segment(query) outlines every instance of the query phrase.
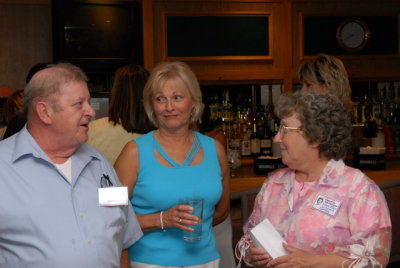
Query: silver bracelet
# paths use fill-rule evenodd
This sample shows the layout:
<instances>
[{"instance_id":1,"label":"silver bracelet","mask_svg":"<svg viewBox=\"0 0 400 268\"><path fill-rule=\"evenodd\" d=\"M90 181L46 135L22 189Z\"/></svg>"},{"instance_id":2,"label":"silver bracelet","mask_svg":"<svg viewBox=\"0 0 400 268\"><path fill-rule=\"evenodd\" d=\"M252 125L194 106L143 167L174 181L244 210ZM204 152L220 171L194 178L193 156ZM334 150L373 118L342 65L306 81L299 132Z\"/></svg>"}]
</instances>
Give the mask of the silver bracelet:
<instances>
[{"instance_id":1,"label":"silver bracelet","mask_svg":"<svg viewBox=\"0 0 400 268\"><path fill-rule=\"evenodd\" d=\"M165 211L161 211L160 214L160 220L161 228L163 231L164 232L168 231L164 228L163 219L163 212Z\"/></svg>"}]
</instances>

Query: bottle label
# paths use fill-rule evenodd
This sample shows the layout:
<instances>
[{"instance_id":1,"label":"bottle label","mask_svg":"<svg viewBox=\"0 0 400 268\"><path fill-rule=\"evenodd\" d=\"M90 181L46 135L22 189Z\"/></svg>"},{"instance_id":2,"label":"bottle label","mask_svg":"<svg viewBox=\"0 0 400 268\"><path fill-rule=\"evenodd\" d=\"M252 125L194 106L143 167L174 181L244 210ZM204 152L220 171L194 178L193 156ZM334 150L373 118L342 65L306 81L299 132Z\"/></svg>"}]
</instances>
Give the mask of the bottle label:
<instances>
[{"instance_id":1,"label":"bottle label","mask_svg":"<svg viewBox=\"0 0 400 268\"><path fill-rule=\"evenodd\" d=\"M230 144L230 148L240 148L241 144L240 139L230 139L229 146Z\"/></svg>"},{"instance_id":2,"label":"bottle label","mask_svg":"<svg viewBox=\"0 0 400 268\"><path fill-rule=\"evenodd\" d=\"M251 154L250 141L248 140L243 140L241 144L241 155L244 156L250 156Z\"/></svg>"},{"instance_id":3,"label":"bottle label","mask_svg":"<svg viewBox=\"0 0 400 268\"><path fill-rule=\"evenodd\" d=\"M260 144L261 148L268 148L268 147L270 148L272 144L271 139L261 139Z\"/></svg>"},{"instance_id":4,"label":"bottle label","mask_svg":"<svg viewBox=\"0 0 400 268\"><path fill-rule=\"evenodd\" d=\"M261 155L266 156L270 156L272 153L271 148L261 148L261 152L260 150Z\"/></svg>"},{"instance_id":5,"label":"bottle label","mask_svg":"<svg viewBox=\"0 0 400 268\"><path fill-rule=\"evenodd\" d=\"M254 154L259 154L260 152L260 140L258 139L252 139L251 142L251 153Z\"/></svg>"}]
</instances>

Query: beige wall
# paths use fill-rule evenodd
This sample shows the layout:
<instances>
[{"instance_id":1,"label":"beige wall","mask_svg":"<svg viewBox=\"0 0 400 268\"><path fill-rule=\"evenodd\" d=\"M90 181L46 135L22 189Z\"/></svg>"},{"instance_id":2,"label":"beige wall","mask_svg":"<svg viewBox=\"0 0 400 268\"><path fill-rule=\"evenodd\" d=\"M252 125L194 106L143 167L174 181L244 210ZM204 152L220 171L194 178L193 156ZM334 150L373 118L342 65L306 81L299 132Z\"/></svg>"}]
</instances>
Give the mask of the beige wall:
<instances>
[{"instance_id":1,"label":"beige wall","mask_svg":"<svg viewBox=\"0 0 400 268\"><path fill-rule=\"evenodd\" d=\"M42 62L52 62L51 5L36 3L30 4L29 2L13 4L9 1L0 1L0 86L5 85L10 86L12 91L24 88L25 82L25 77L31 67L37 63Z\"/></svg>"}]
</instances>

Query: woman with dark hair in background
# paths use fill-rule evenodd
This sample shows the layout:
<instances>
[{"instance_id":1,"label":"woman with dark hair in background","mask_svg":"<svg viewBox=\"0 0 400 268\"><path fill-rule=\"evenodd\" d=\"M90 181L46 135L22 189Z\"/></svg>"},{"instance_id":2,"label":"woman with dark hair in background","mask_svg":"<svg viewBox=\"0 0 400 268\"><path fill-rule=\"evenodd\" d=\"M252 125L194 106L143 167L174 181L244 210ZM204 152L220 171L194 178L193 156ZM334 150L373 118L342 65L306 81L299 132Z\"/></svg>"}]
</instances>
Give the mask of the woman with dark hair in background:
<instances>
[{"instance_id":1,"label":"woman with dark hair in background","mask_svg":"<svg viewBox=\"0 0 400 268\"><path fill-rule=\"evenodd\" d=\"M150 73L139 65L130 64L119 68L115 71L111 94L111 98L108 116L93 121L89 124L88 143L104 154L109 161L112 166L127 142L148 132L153 128L144 111L142 101L142 91Z\"/></svg>"},{"instance_id":2,"label":"woman with dark hair in background","mask_svg":"<svg viewBox=\"0 0 400 268\"><path fill-rule=\"evenodd\" d=\"M20 114L22 114L23 102L23 97L24 91L22 90L18 90L14 92L7 98L7 99L4 105L4 119L6 124L7 125L0 129L0 139L6 138L10 136L11 132L15 133L10 127L10 123ZM25 122L23 122L22 127L17 130L18 132L23 126Z\"/></svg>"},{"instance_id":3,"label":"woman with dark hair in background","mask_svg":"<svg viewBox=\"0 0 400 268\"><path fill-rule=\"evenodd\" d=\"M11 136L22 129L27 121L26 116L22 108L23 104L23 100L24 90L17 90L11 95L7 101L5 109L6 111L6 121L7 125L4 133L3 140ZM31 67L25 79L26 84L28 84L32 77L39 71L44 69L48 67L49 63L38 63Z\"/></svg>"}]
</instances>

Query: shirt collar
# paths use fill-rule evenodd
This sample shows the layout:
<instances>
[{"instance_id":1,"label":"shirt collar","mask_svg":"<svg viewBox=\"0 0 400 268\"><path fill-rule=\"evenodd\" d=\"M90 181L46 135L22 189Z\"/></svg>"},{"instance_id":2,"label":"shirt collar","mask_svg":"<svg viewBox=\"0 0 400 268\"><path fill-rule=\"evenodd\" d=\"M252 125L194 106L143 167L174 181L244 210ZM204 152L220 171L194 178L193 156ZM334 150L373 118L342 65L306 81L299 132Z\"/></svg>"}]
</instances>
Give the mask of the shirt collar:
<instances>
[{"instance_id":1,"label":"shirt collar","mask_svg":"<svg viewBox=\"0 0 400 268\"><path fill-rule=\"evenodd\" d=\"M345 168L345 164L344 164L343 160L336 160L332 159L330 160L329 160L326 166L323 171L323 173L321 177L318 182L318 184L336 188L337 187L339 186L340 180L340 176L342 176Z\"/></svg>"},{"instance_id":2,"label":"shirt collar","mask_svg":"<svg viewBox=\"0 0 400 268\"><path fill-rule=\"evenodd\" d=\"M329 160L319 180L318 179L318 184L330 187L334 187L334 188L338 187L340 182L339 177L343 174L345 166L343 160L336 160L332 159L330 160ZM284 169L283 174L281 174L275 181L276 183L281 184L286 184L290 187L292 183L292 180L294 180L294 170L293 170L289 168L285 170Z\"/></svg>"},{"instance_id":3,"label":"shirt collar","mask_svg":"<svg viewBox=\"0 0 400 268\"><path fill-rule=\"evenodd\" d=\"M22 130L17 133L15 139L15 145L12 157L12 161L14 162L23 157L31 155L31 156L45 160L48 162L53 163L45 152L44 152L31 135L27 129L27 124L22 129ZM77 149L71 157L73 158L78 157L82 161L87 163L94 158L98 159L99 158L94 149L85 144L83 144Z\"/></svg>"},{"instance_id":4,"label":"shirt collar","mask_svg":"<svg viewBox=\"0 0 400 268\"><path fill-rule=\"evenodd\" d=\"M49 158L43 151L36 142L27 129L27 125L26 125L16 134L15 141L15 145L12 157L12 161L14 162L23 157L28 155L32 155L33 157L40 158L47 160L49 162L51 162Z\"/></svg>"}]
</instances>

